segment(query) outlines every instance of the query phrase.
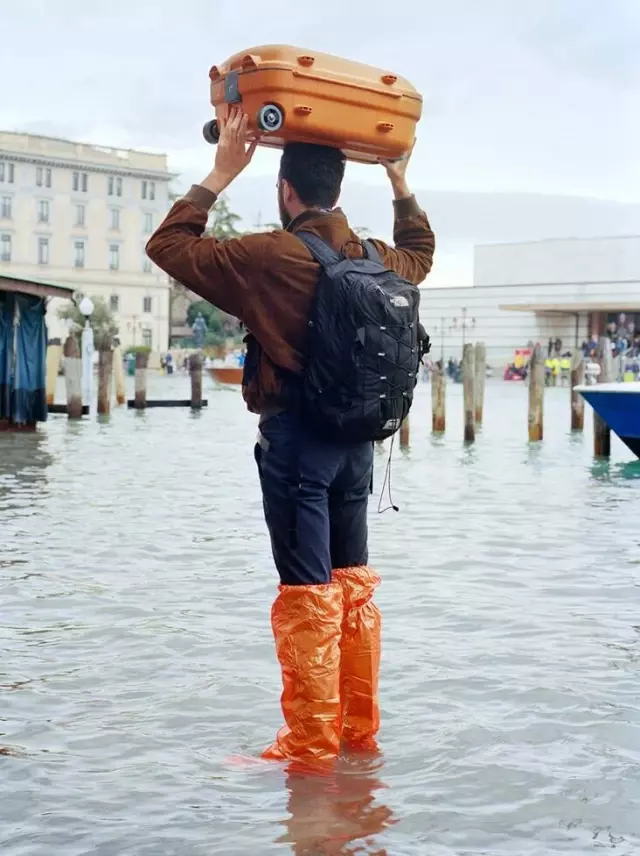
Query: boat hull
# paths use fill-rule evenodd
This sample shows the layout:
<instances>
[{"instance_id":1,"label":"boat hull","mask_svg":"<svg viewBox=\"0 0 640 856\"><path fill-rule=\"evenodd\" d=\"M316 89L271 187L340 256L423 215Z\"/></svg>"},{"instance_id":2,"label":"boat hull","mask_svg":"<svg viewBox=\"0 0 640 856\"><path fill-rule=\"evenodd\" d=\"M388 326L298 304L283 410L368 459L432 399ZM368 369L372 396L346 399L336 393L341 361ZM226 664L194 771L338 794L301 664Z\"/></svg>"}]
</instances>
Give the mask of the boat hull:
<instances>
[{"instance_id":1,"label":"boat hull","mask_svg":"<svg viewBox=\"0 0 640 856\"><path fill-rule=\"evenodd\" d=\"M625 383L614 383L596 384L592 386L580 386L576 389L614 433L622 440L635 455L640 459L640 382L627 382Z\"/></svg>"},{"instance_id":2,"label":"boat hull","mask_svg":"<svg viewBox=\"0 0 640 856\"><path fill-rule=\"evenodd\" d=\"M223 366L219 367L212 367L207 370L211 378L215 381L221 384L239 386L242 384L243 368L234 366Z\"/></svg>"}]
</instances>

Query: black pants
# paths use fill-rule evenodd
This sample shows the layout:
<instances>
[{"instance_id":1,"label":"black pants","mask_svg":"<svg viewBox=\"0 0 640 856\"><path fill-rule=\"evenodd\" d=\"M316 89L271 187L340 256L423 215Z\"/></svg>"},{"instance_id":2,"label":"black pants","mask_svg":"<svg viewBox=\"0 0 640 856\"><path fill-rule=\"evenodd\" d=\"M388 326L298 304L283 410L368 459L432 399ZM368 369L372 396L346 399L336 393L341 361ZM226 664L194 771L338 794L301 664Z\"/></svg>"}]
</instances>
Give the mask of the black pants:
<instances>
[{"instance_id":1,"label":"black pants","mask_svg":"<svg viewBox=\"0 0 640 856\"><path fill-rule=\"evenodd\" d=\"M270 536L274 560L283 585L325 584L330 582L332 569L362 565L368 562L367 529L367 509L373 469L373 443L345 445L322 439L302 429L296 416L285 412L271 417L261 424L255 455L260 477L265 517Z\"/></svg>"}]
</instances>

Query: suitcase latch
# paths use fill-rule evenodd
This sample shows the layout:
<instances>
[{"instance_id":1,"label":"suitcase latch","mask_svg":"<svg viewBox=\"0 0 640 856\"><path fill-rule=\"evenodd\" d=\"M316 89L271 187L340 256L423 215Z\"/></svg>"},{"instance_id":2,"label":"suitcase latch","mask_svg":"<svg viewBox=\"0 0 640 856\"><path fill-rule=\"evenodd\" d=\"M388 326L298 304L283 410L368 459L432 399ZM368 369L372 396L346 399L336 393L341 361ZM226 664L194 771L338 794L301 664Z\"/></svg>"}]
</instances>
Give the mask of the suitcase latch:
<instances>
[{"instance_id":1,"label":"suitcase latch","mask_svg":"<svg viewBox=\"0 0 640 856\"><path fill-rule=\"evenodd\" d=\"M232 71L227 74L224 81L224 101L229 104L241 103L242 99L239 88L239 74L237 70L236 71Z\"/></svg>"}]
</instances>

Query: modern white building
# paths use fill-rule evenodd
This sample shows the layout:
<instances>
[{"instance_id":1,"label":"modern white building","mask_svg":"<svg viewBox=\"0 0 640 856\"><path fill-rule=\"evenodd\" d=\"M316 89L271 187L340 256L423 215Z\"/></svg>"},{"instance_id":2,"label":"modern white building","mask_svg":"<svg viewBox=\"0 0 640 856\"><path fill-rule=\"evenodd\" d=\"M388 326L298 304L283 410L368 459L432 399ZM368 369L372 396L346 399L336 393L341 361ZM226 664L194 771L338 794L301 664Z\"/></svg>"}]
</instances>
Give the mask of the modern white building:
<instances>
[{"instance_id":1,"label":"modern white building","mask_svg":"<svg viewBox=\"0 0 640 856\"><path fill-rule=\"evenodd\" d=\"M144 249L147 239L169 208L169 174L166 155L110 148L27 134L0 131L0 273L70 286L86 295L103 297L110 305L119 322L120 337L124 346L145 344L157 351L169 347L169 279L147 259ZM67 335L56 314L61 302L53 299L46 314L50 338Z\"/></svg>"},{"instance_id":2,"label":"modern white building","mask_svg":"<svg viewBox=\"0 0 640 856\"><path fill-rule=\"evenodd\" d=\"M512 360L515 349L526 347L529 342L545 344L550 340L560 338L568 350L580 344L591 334L602 335L609 323L624 313L640 332L640 235L608 238L550 240L522 243L485 245L474 248L474 286L447 288L422 287L421 320L433 340L432 357L460 359L463 341L485 341L488 363L497 368Z\"/></svg>"}]
</instances>

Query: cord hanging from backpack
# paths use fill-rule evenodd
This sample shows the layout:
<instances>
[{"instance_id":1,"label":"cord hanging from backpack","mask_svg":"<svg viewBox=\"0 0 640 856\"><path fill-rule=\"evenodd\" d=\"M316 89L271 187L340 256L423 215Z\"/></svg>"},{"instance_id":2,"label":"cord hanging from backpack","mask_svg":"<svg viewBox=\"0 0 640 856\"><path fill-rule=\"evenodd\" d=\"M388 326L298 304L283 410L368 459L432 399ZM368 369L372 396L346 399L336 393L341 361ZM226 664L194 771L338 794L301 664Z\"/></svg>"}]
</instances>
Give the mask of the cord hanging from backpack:
<instances>
[{"instance_id":1,"label":"cord hanging from backpack","mask_svg":"<svg viewBox=\"0 0 640 856\"><path fill-rule=\"evenodd\" d=\"M391 436L391 440L387 462L385 469L385 474L381 491L378 504L378 513L381 514L389 510L394 510L395 512L399 512L399 507L393 503L391 478L392 474L392 457L396 435L395 433ZM389 505L384 508L381 507L384 494L386 487L388 490Z\"/></svg>"}]
</instances>

